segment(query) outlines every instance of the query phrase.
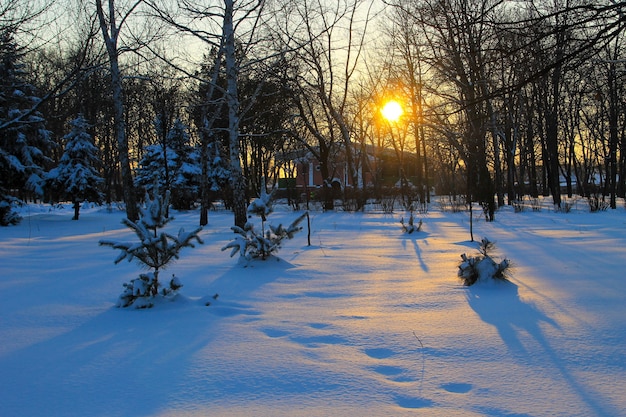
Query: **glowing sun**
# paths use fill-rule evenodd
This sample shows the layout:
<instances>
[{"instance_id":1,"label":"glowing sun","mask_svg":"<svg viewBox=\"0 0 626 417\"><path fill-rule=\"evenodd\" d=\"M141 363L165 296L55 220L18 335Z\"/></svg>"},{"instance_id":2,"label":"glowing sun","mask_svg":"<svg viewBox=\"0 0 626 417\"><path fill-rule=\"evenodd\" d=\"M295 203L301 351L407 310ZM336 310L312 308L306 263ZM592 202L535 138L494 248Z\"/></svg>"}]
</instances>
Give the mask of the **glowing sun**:
<instances>
[{"instance_id":1,"label":"glowing sun","mask_svg":"<svg viewBox=\"0 0 626 417\"><path fill-rule=\"evenodd\" d=\"M401 106L398 102L394 100L390 100L382 107L381 112L382 116L386 119L391 122L396 122L400 118L403 113L403 110Z\"/></svg>"}]
</instances>

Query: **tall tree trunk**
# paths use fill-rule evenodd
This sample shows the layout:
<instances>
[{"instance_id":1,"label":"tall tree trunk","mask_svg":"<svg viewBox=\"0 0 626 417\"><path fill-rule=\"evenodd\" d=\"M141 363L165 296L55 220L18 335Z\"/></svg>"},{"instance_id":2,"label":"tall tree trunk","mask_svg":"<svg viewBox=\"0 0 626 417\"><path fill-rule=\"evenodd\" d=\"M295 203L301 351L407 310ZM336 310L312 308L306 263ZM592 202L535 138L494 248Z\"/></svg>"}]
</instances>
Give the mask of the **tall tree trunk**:
<instances>
[{"instance_id":1,"label":"tall tree trunk","mask_svg":"<svg viewBox=\"0 0 626 417\"><path fill-rule=\"evenodd\" d=\"M117 49L114 54L109 53L111 69L112 94L114 109L114 116L115 134L118 147L120 167L122 178L123 192L126 209L126 213L129 220L135 221L139 219L136 197L130 162L129 151L124 114L122 79L119 67Z\"/></svg>"},{"instance_id":2,"label":"tall tree trunk","mask_svg":"<svg viewBox=\"0 0 626 417\"><path fill-rule=\"evenodd\" d=\"M558 121L559 99L559 92L560 76L561 68L556 67L552 76L552 100L546 112L546 130L545 147L546 153L544 163L546 169L548 186L553 198L554 207L561 208L561 200L559 174L558 136Z\"/></svg>"},{"instance_id":3,"label":"tall tree trunk","mask_svg":"<svg viewBox=\"0 0 626 417\"><path fill-rule=\"evenodd\" d=\"M116 24L115 0L109 0L108 25L104 12L102 4L102 0L96 0L97 12L110 63L111 79L112 98L114 109L114 119L115 133L118 149L120 166L122 178L123 194L126 207L126 213L129 220L134 221L138 220L139 216L129 156L129 151L124 114L124 109L122 79L121 72L119 66L119 51L117 45L120 28ZM138 1L133 8L141 2Z\"/></svg>"},{"instance_id":4,"label":"tall tree trunk","mask_svg":"<svg viewBox=\"0 0 626 417\"><path fill-rule=\"evenodd\" d=\"M539 194L537 176L536 158L535 149L535 144L534 140L535 132L532 121L535 114L534 105L531 100L526 99L529 104L527 108L527 115L528 119L524 143L528 175L528 194L533 198L538 198ZM520 174L520 181L525 181L525 176Z\"/></svg>"},{"instance_id":5,"label":"tall tree trunk","mask_svg":"<svg viewBox=\"0 0 626 417\"><path fill-rule=\"evenodd\" d=\"M623 123L619 138L619 146L620 152L619 165L618 172L619 170L617 189L617 195L623 199L626 195L626 124Z\"/></svg>"},{"instance_id":6,"label":"tall tree trunk","mask_svg":"<svg viewBox=\"0 0 626 417\"><path fill-rule=\"evenodd\" d=\"M488 110L490 114L491 132L493 151L494 179L494 190L497 197L497 203L498 207L504 206L503 176L502 174L501 153L500 144L501 132L497 125L495 117L496 117L491 104L491 100L487 98Z\"/></svg>"},{"instance_id":7,"label":"tall tree trunk","mask_svg":"<svg viewBox=\"0 0 626 417\"><path fill-rule=\"evenodd\" d=\"M206 226L208 223L208 211L210 203L209 198L209 180L208 165L209 161L208 154L208 150L209 134L206 130L206 126L204 126L203 130L200 134L201 160L201 168L200 191L201 196L200 218L199 222L200 226ZM203 122L206 120L206 114L203 114L202 118Z\"/></svg>"},{"instance_id":8,"label":"tall tree trunk","mask_svg":"<svg viewBox=\"0 0 626 417\"><path fill-rule=\"evenodd\" d=\"M551 86L551 100L546 111L546 153L547 159L543 159L546 166L548 181L548 186L553 197L554 206L561 209L561 199L559 175L559 164L558 143L559 121L560 97L562 75L563 71L562 65L559 63L553 70L550 78ZM555 62L560 62L564 55L565 39L566 35L564 26L557 26L555 29L556 34L555 43L556 47L555 56Z\"/></svg>"},{"instance_id":9,"label":"tall tree trunk","mask_svg":"<svg viewBox=\"0 0 626 417\"><path fill-rule=\"evenodd\" d=\"M209 143L214 139L212 134L214 125L217 118L221 113L221 106L212 109L212 113L209 117L209 104L213 97L219 76L223 51L220 50L216 56L211 75L211 81L208 85L208 91L206 92L205 101L201 108L201 117L202 129L200 135L201 157L202 171L200 183L201 200L200 217L199 226L206 226L208 223L208 213L211 202L211 193L209 181L209 165L216 155L209 155Z\"/></svg>"},{"instance_id":10,"label":"tall tree trunk","mask_svg":"<svg viewBox=\"0 0 626 417\"><path fill-rule=\"evenodd\" d=\"M618 133L618 103L615 62L610 62L608 85L609 83L609 154L607 168L607 178L608 192L610 196L610 205L611 209L616 209L617 177L618 168L617 163Z\"/></svg>"},{"instance_id":11,"label":"tall tree trunk","mask_svg":"<svg viewBox=\"0 0 626 417\"><path fill-rule=\"evenodd\" d=\"M424 179L427 175L425 175L426 159L426 148L424 142L424 126L422 89L421 76L419 72L416 80L414 68L408 62L411 79L411 101L413 132L415 140L416 166L416 184L420 198L420 203L423 207L429 199L428 184Z\"/></svg>"},{"instance_id":12,"label":"tall tree trunk","mask_svg":"<svg viewBox=\"0 0 626 417\"><path fill-rule=\"evenodd\" d=\"M227 84L226 97L227 98L229 143L231 176L230 181L233 194L233 201L234 223L235 225L243 228L247 220L246 213L247 209L246 186L240 159L240 104L238 94L238 66L236 61L235 48L235 38L233 21L234 9L234 0L225 0L225 8L223 28L224 48Z\"/></svg>"},{"instance_id":13,"label":"tall tree trunk","mask_svg":"<svg viewBox=\"0 0 626 417\"><path fill-rule=\"evenodd\" d=\"M72 220L79 220L80 202L78 199L74 199L73 203L74 213Z\"/></svg>"}]
</instances>

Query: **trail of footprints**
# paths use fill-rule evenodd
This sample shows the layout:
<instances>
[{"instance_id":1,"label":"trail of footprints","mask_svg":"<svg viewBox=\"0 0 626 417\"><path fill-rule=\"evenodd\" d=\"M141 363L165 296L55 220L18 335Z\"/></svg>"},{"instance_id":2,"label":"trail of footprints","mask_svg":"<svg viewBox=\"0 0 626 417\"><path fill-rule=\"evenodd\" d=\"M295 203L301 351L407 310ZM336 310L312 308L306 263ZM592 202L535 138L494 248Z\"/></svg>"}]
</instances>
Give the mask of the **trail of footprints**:
<instances>
[{"instance_id":1,"label":"trail of footprints","mask_svg":"<svg viewBox=\"0 0 626 417\"><path fill-rule=\"evenodd\" d=\"M370 370L385 377L393 383L420 383L413 377L415 370L399 365L400 361L394 358L397 354L393 349L382 347L361 348L362 353L381 363L368 366ZM306 335L294 335L285 330L274 328L265 328L261 330L268 338L285 338L306 348L317 348L327 345L339 345L354 346L345 336L330 333L326 334ZM398 394L393 397L396 405L402 408L414 409L432 407L433 401L424 397ZM452 382L440 385L441 390L455 394L467 394L474 388L471 384L465 383ZM327 329L330 325L322 323L309 323L308 327L318 330Z\"/></svg>"}]
</instances>

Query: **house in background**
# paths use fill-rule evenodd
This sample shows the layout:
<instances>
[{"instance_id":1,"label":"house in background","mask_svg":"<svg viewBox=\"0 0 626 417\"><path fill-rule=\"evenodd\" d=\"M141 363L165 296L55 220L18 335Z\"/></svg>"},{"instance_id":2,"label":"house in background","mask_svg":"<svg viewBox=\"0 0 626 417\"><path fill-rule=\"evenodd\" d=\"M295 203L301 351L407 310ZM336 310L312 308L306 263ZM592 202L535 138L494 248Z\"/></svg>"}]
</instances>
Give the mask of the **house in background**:
<instances>
[{"instance_id":1,"label":"house in background","mask_svg":"<svg viewBox=\"0 0 626 417\"><path fill-rule=\"evenodd\" d=\"M377 150L372 147L367 147L367 154L362 156L357 167L357 184L358 188L367 187L373 187L377 185L384 187L393 187L400 182L400 165L394 151L390 149ZM301 190L322 188L326 179L322 176L319 161L311 152L304 150L283 154L281 158L283 166L291 166L289 170L283 169L283 175L279 181L279 188L295 188ZM334 189L342 190L346 186L350 187L354 186L351 175L349 175L348 168L342 153L337 153L331 164L329 182ZM416 166L414 154L406 153L404 167L405 174L410 183L414 180Z\"/></svg>"}]
</instances>

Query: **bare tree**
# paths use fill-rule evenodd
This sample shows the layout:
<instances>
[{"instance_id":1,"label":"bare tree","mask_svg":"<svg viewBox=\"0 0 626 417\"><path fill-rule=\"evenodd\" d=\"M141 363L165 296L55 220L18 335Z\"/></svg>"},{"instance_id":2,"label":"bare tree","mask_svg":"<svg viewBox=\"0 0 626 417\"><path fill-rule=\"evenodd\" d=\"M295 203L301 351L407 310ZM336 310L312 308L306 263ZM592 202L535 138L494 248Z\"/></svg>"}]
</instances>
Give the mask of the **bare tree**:
<instances>
[{"instance_id":1,"label":"bare tree","mask_svg":"<svg viewBox=\"0 0 626 417\"><path fill-rule=\"evenodd\" d=\"M235 43L235 26L233 20L235 11L234 6L234 0L224 0L224 17L222 30L227 87L226 92L226 103L228 111L228 125L231 177L231 186L233 193L233 202L234 222L235 226L243 227L247 221L247 213L246 186L240 159L240 124L241 120L240 103L238 92L239 65L236 58Z\"/></svg>"},{"instance_id":2,"label":"bare tree","mask_svg":"<svg viewBox=\"0 0 626 417\"><path fill-rule=\"evenodd\" d=\"M209 57L210 61L208 67L201 76L202 80L199 87L199 92L202 96L197 103L193 103L197 113L197 117L195 121L200 135L200 150L202 169L200 184L200 193L201 201L200 226L205 226L208 222L208 212L211 202L211 186L209 174L209 166L217 155L209 155L209 147L212 143L215 153L219 152L219 142L215 136L216 128L216 123L222 114L223 100L217 98L218 82L222 58L222 49L214 48L214 54Z\"/></svg>"},{"instance_id":3,"label":"bare tree","mask_svg":"<svg viewBox=\"0 0 626 417\"><path fill-rule=\"evenodd\" d=\"M625 157L624 152L626 148L625 126L624 119L626 110L623 102L620 98L624 91L624 78L626 74L626 58L623 53L623 38L606 47L605 52L606 59L595 62L593 64L602 66L606 79L606 85L607 89L604 100L608 108L608 154L605 159L606 169L606 183L604 194L609 194L610 204L611 209L616 209L616 196L624 197L625 193L624 186L626 180L624 176L626 172L624 165ZM622 154L618 159L618 152Z\"/></svg>"},{"instance_id":4,"label":"bare tree","mask_svg":"<svg viewBox=\"0 0 626 417\"><path fill-rule=\"evenodd\" d=\"M388 23L383 27L388 39L383 48L392 47L392 52L384 55L390 73L389 77L393 80L399 80L398 85L402 90L401 94L407 103L408 123L410 124L415 144L414 150L416 158L415 178L421 204L430 201L429 188L429 174L426 141L427 109L425 109L425 87L424 78L427 71L423 58L425 46L421 35L421 30L414 25L414 19L410 11L403 7L391 7L388 14L389 18Z\"/></svg>"},{"instance_id":5,"label":"bare tree","mask_svg":"<svg viewBox=\"0 0 626 417\"><path fill-rule=\"evenodd\" d=\"M605 196L609 196L609 207L616 208L616 197L624 197L624 190L625 126L626 107L620 98L624 92L624 78L626 74L626 62L623 45L624 39L621 35L611 43L598 49L595 56L575 68L574 74L579 82L568 84L567 92L577 87L577 98L568 100L579 105L576 109L578 118L576 151L573 156L576 179L580 194L587 196L601 193Z\"/></svg>"},{"instance_id":6,"label":"bare tree","mask_svg":"<svg viewBox=\"0 0 626 417\"><path fill-rule=\"evenodd\" d=\"M128 10L122 13L116 8L115 0L108 0L108 10L104 9L102 0L96 0L96 11L108 56L111 76L111 87L114 110L115 133L117 144L122 177L124 199L126 206L126 213L129 220L134 221L138 220L139 216L130 162L128 140L126 132L122 78L120 67L120 56L119 41L121 29L128 18L144 0L139 0L130 6Z\"/></svg>"},{"instance_id":7,"label":"bare tree","mask_svg":"<svg viewBox=\"0 0 626 417\"><path fill-rule=\"evenodd\" d=\"M296 65L289 82L293 99L298 110L297 121L308 133L305 137L314 138L313 142L306 140L302 142L319 162L320 171L325 181L324 209L333 209L332 183L334 171L332 158L340 148L351 186L357 188L359 183L357 168L358 165L352 137L352 117L355 112L351 100L351 83L359 76L369 24L374 15L373 3L360 0L344 0L329 4L318 0L292 1L282 17L285 23L275 25L283 28L282 38L285 50L292 51ZM357 198L356 209L363 205L362 199ZM349 184L343 184L346 190Z\"/></svg>"},{"instance_id":8,"label":"bare tree","mask_svg":"<svg viewBox=\"0 0 626 417\"><path fill-rule=\"evenodd\" d=\"M545 195L552 194L555 206L560 207L561 177L571 187L571 177L579 151L575 142L578 116L573 105L580 101L580 93L571 82L573 70L583 67L597 52L611 45L624 29L624 3L612 0L592 3L575 0L555 0L536 2L509 2L500 0L442 1L423 0L415 3L392 1L394 22L406 26L405 31L394 32L400 34L418 30L418 36L411 42L424 47L421 62L437 70L436 76L428 79L426 89L437 93L439 114L448 121L438 128L448 125L462 135L442 132L457 148L463 157L468 177L468 194L471 199L486 200L487 207L492 204L487 193L496 192L499 204L503 204L504 190L509 194L509 203L516 192L516 185L529 181L531 194L537 195L537 177L541 180ZM609 178L605 185L608 195L614 186L620 188L617 177L620 143L618 130L614 129L607 134L606 160L602 162ZM613 106L613 115L607 105L608 126L619 126L619 106ZM612 76L610 65L606 65L606 83L619 79L619 71ZM402 56L406 52L405 45L400 41L393 44ZM607 93L607 102L619 103ZM618 81L611 91L617 91L621 85ZM612 57L607 62L620 62ZM543 175L535 175L539 169ZM514 152L520 150L519 158Z\"/></svg>"},{"instance_id":9,"label":"bare tree","mask_svg":"<svg viewBox=\"0 0 626 417\"><path fill-rule=\"evenodd\" d=\"M464 160L466 169L467 191L468 203L475 201L481 203L488 220L493 220L495 211L494 182L488 167L489 159L487 133L492 127L493 107L490 101L491 91L489 84L489 63L494 58L490 55L491 47L494 43L494 32L489 30L488 23L493 13L501 2L497 0L478 0L466 1L454 0L434 1L426 0L418 7L408 10L422 28L422 36L428 48L428 63L436 70L438 79L443 83L438 89L442 103L448 103L448 113L445 117L455 120L461 136L447 135L454 143ZM406 10L399 2L396 7Z\"/></svg>"},{"instance_id":10,"label":"bare tree","mask_svg":"<svg viewBox=\"0 0 626 417\"><path fill-rule=\"evenodd\" d=\"M246 210L248 201L247 185L241 162L241 142L242 137L241 126L245 113L249 110L256 98L261 86L242 102L239 84L242 74L265 61L268 57L262 36L263 32L261 28L264 22L265 0L247 0L243 1L227 0L208 6L192 0L179 0L177 10L169 10L156 2L149 2L154 14L167 23L178 33L188 35L215 51L215 60L214 71L210 71L208 78L200 81L211 85L209 100L213 99L217 92L221 94L227 114L228 122L226 129L229 144L230 184L235 225L243 227L247 220ZM205 139L210 136L207 131L214 128L208 116L201 127ZM218 83L221 75L225 76L225 86ZM193 75L180 66L177 67L189 75Z\"/></svg>"}]
</instances>

